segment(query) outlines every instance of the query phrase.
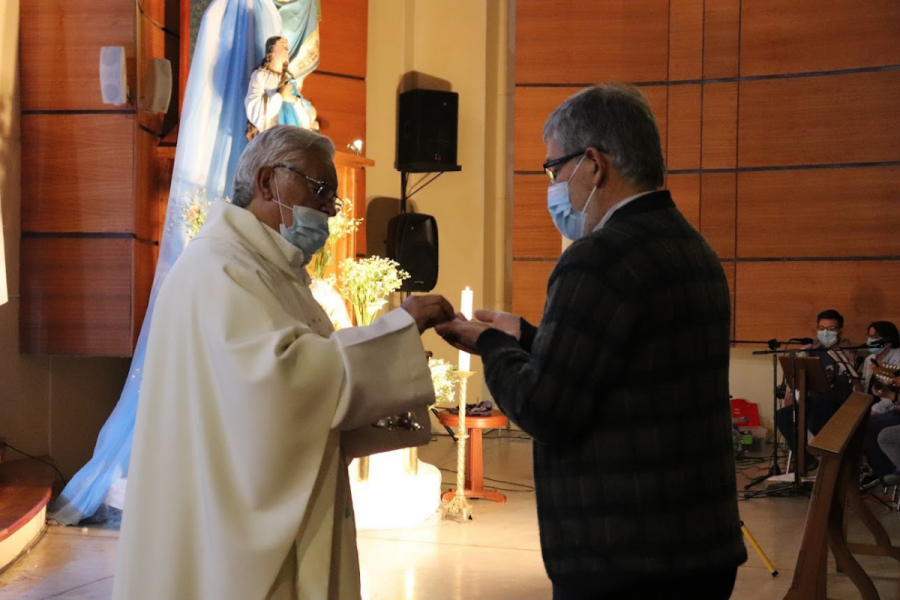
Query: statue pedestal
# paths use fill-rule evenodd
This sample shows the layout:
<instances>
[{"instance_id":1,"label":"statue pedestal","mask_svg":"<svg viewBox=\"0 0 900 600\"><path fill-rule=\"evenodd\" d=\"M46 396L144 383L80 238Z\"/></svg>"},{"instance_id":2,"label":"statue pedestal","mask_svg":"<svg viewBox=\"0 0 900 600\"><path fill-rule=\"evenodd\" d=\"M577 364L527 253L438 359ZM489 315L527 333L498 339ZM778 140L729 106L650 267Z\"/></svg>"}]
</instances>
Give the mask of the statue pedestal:
<instances>
[{"instance_id":1,"label":"statue pedestal","mask_svg":"<svg viewBox=\"0 0 900 600\"><path fill-rule=\"evenodd\" d=\"M357 530L388 529L417 526L425 523L429 518L440 519L441 473L435 466L418 460L416 469L408 469L408 449L402 449L369 456L368 479L360 481L358 459L353 460L349 467L350 480Z\"/></svg>"}]
</instances>

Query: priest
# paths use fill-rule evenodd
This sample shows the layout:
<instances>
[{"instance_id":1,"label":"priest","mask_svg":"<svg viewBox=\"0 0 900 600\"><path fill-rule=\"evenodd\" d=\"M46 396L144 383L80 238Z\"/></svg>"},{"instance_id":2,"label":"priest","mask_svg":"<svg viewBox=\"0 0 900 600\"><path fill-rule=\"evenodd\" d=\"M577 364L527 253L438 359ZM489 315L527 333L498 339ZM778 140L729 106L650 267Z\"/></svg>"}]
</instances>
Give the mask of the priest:
<instances>
[{"instance_id":1,"label":"priest","mask_svg":"<svg viewBox=\"0 0 900 600\"><path fill-rule=\"evenodd\" d=\"M215 203L203 227L173 267L160 290L152 320L138 410L113 596L119 599L359 598L359 573L354 522L343 443L372 432L372 424L383 417L423 409L435 399L420 333L455 316L452 306L441 296L414 296L369 326L334 332L325 311L313 299L305 266L328 237L327 218L336 214L339 205L333 142L313 131L277 125L254 138L241 157L235 177L233 203Z\"/></svg>"}]
</instances>

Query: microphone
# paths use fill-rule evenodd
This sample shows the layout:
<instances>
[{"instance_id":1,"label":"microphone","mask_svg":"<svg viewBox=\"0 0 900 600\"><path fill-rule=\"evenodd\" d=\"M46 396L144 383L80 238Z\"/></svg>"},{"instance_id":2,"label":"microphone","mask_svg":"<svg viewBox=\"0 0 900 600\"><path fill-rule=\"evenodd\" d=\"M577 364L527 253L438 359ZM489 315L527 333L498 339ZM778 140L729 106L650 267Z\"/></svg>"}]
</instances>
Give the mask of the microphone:
<instances>
[{"instance_id":1,"label":"microphone","mask_svg":"<svg viewBox=\"0 0 900 600\"><path fill-rule=\"evenodd\" d=\"M793 342L794 342L806 345L814 343L816 341L812 338L805 337L803 338L792 338L788 341Z\"/></svg>"}]
</instances>

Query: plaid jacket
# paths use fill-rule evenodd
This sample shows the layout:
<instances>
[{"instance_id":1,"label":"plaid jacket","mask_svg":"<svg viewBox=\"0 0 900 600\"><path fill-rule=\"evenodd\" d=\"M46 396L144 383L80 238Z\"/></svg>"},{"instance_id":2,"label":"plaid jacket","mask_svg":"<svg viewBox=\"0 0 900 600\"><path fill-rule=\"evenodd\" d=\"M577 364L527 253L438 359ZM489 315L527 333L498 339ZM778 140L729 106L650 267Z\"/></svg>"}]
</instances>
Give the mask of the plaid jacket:
<instances>
[{"instance_id":1,"label":"plaid jacket","mask_svg":"<svg viewBox=\"0 0 900 600\"><path fill-rule=\"evenodd\" d=\"M550 578L556 582L602 577L607 581L618 582L740 565L747 559L739 524L729 402L730 293L718 256L676 208L668 191L660 191L634 200L615 213L604 227L581 239L565 251L550 276L543 318L539 329L524 322L520 341L497 330L488 330L478 338L489 389L503 412L534 438L534 465L538 516L544 562Z\"/></svg>"}]
</instances>

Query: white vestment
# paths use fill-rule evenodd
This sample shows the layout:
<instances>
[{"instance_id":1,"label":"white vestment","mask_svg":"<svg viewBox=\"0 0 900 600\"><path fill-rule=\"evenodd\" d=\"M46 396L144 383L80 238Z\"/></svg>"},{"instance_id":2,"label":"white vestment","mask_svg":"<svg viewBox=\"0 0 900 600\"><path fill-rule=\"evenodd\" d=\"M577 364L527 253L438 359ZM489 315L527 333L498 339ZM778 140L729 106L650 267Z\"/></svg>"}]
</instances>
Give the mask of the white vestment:
<instances>
[{"instance_id":1,"label":"white vestment","mask_svg":"<svg viewBox=\"0 0 900 600\"><path fill-rule=\"evenodd\" d=\"M333 332L329 319L311 295L302 253L244 209L220 201L211 208L206 224L174 265L158 295L150 330L137 416L113 596L121 600L310 598L358 598L360 593L355 530L342 438L367 437L378 418L416 409L420 413L435 399L429 369L414 319L402 309L392 311L368 327Z\"/></svg>"}]
</instances>

